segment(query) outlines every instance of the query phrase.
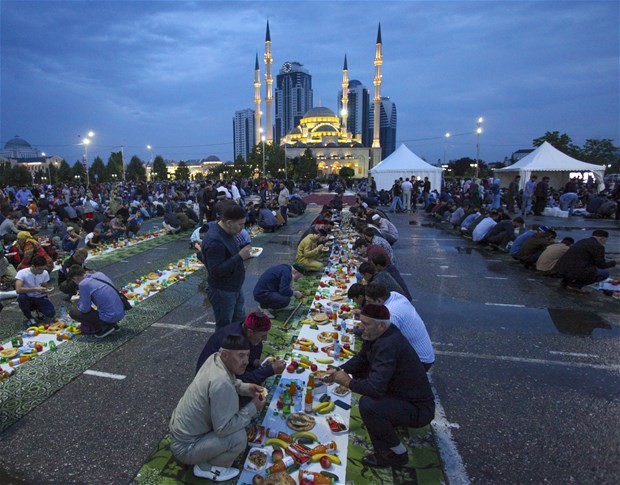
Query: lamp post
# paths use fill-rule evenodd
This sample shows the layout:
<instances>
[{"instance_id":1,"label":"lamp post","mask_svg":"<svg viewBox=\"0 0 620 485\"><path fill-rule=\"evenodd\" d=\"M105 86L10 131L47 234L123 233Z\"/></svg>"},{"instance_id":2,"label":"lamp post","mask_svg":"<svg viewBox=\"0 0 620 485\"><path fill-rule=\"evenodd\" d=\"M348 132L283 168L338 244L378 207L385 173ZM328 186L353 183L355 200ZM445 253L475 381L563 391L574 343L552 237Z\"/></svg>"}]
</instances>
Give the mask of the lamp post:
<instances>
[{"instance_id":1,"label":"lamp post","mask_svg":"<svg viewBox=\"0 0 620 485\"><path fill-rule=\"evenodd\" d=\"M86 187L88 188L89 184L89 180L88 159L88 145L92 142L91 138L93 138L95 134L93 131L89 131L86 137L83 138L82 143L84 146L84 159L83 161L86 174Z\"/></svg>"},{"instance_id":2,"label":"lamp post","mask_svg":"<svg viewBox=\"0 0 620 485\"><path fill-rule=\"evenodd\" d=\"M448 140L450 136L451 136L449 132L446 132L444 136L444 152L443 163L445 166L446 162L447 150Z\"/></svg>"},{"instance_id":3,"label":"lamp post","mask_svg":"<svg viewBox=\"0 0 620 485\"><path fill-rule=\"evenodd\" d=\"M477 139L476 149L477 147L476 166L475 175L476 179L478 178L479 174L480 152L480 134L482 133L482 129L481 124L482 126L483 118L479 117L477 121L477 127L476 131Z\"/></svg>"},{"instance_id":4,"label":"lamp post","mask_svg":"<svg viewBox=\"0 0 620 485\"><path fill-rule=\"evenodd\" d=\"M261 135L262 145L262 154L263 176L266 180L265 161L265 143L266 139L264 135L262 137ZM262 127L261 130L262 132Z\"/></svg>"}]
</instances>

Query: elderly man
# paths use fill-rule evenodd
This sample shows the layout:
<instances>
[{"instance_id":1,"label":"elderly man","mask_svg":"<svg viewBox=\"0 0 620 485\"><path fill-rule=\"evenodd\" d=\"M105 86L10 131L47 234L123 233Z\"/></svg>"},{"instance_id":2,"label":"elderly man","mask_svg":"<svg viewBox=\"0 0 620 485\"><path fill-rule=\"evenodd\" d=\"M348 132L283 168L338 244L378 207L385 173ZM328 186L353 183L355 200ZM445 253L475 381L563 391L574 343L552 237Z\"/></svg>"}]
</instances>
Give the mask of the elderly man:
<instances>
[{"instance_id":1,"label":"elderly man","mask_svg":"<svg viewBox=\"0 0 620 485\"><path fill-rule=\"evenodd\" d=\"M67 279L78 285L79 297L76 307L71 309L69 314L72 319L82 323L81 330L83 334L93 334L98 338L104 338L118 330L118 323L125 317L125 309L124 304L112 282L106 275L100 272L89 273L82 267L76 264L71 266L67 274Z\"/></svg>"},{"instance_id":2,"label":"elderly man","mask_svg":"<svg viewBox=\"0 0 620 485\"><path fill-rule=\"evenodd\" d=\"M271 328L271 320L265 315L258 312L253 312L248 315L243 323L234 323L218 330L209 338L199 357L196 367L197 374L209 357L219 351L221 345L225 338L231 335L242 335L249 343L249 359L247 367L242 372L237 374L237 378L244 382L262 384L267 378L276 374L281 374L286 366L286 361L273 359L269 359L271 363L265 363L260 359L263 351L263 342L267 340L268 334Z\"/></svg>"},{"instance_id":3,"label":"elderly man","mask_svg":"<svg viewBox=\"0 0 620 485\"><path fill-rule=\"evenodd\" d=\"M361 350L352 358L337 369L331 369L327 382L335 382L349 388L354 392L362 395L359 404L360 413L373 445L374 453L366 456L362 460L365 465L373 467L405 466L408 461L407 449L400 441L394 429L399 426L419 428L429 424L434 418L435 406L433 393L424 368L418 356L402 333L391 323L389 310L385 306L367 304L362 309L360 317L363 343Z\"/></svg>"},{"instance_id":4,"label":"elderly man","mask_svg":"<svg viewBox=\"0 0 620 485\"><path fill-rule=\"evenodd\" d=\"M372 283L365 287L365 302L370 304L385 305L389 310L391 323L398 328L416 352L426 371L429 371L435 360L435 356L432 344L426 326L414 307L407 299L397 292L389 292L386 287L380 284Z\"/></svg>"},{"instance_id":5,"label":"elderly man","mask_svg":"<svg viewBox=\"0 0 620 485\"><path fill-rule=\"evenodd\" d=\"M384 249L390 259L391 263L395 265L397 264L397 262L392 248L388 241L382 237L376 235L372 227L366 227L363 231L363 237L367 240L370 245L374 245L379 246Z\"/></svg>"},{"instance_id":6,"label":"elderly man","mask_svg":"<svg viewBox=\"0 0 620 485\"><path fill-rule=\"evenodd\" d=\"M195 476L218 482L230 480L239 475L239 470L231 467L236 457L245 450L247 443L247 434L245 428L256 414L261 412L265 404L262 395L263 388L256 384L244 383L234 376L244 373L249 361L250 343L242 336L229 335L223 339L219 351L210 356L197 374L174 410L169 427L172 438L170 448L174 455L179 461L194 466L193 471ZM251 402L240 408L238 395L251 397Z\"/></svg>"},{"instance_id":7,"label":"elderly man","mask_svg":"<svg viewBox=\"0 0 620 485\"><path fill-rule=\"evenodd\" d=\"M294 290L293 286L294 282L299 280L303 274L304 270L298 263L294 263L292 266L284 264L273 266L267 269L260 277L253 291L254 299L259 305L259 310L270 318L274 318L270 311L286 308L290 303L292 295L299 300L304 296L301 292Z\"/></svg>"},{"instance_id":8,"label":"elderly man","mask_svg":"<svg viewBox=\"0 0 620 485\"><path fill-rule=\"evenodd\" d=\"M387 218L383 218L380 214L374 214L372 217L372 221L378 228L382 237L391 245L395 244L396 241L398 241L399 235L397 228Z\"/></svg>"},{"instance_id":9,"label":"elderly man","mask_svg":"<svg viewBox=\"0 0 620 485\"><path fill-rule=\"evenodd\" d=\"M251 257L251 248L249 244L240 249L236 237L245 226L245 210L237 204L231 203L218 206L221 218L219 222L209 222L209 229L203 240L202 248L203 258L208 270L208 278L207 295L212 305L217 329L235 322L238 323L242 322L245 316L242 287L245 277L244 261Z\"/></svg>"},{"instance_id":10,"label":"elderly man","mask_svg":"<svg viewBox=\"0 0 620 485\"><path fill-rule=\"evenodd\" d=\"M558 261L556 267L557 271L563 278L561 284L562 287L572 289L581 292L583 286L607 279L610 275L608 268L614 267L620 260L620 259L605 261L605 245L610 234L606 231L601 229L595 229L590 238L580 240L571 246Z\"/></svg>"}]
</instances>

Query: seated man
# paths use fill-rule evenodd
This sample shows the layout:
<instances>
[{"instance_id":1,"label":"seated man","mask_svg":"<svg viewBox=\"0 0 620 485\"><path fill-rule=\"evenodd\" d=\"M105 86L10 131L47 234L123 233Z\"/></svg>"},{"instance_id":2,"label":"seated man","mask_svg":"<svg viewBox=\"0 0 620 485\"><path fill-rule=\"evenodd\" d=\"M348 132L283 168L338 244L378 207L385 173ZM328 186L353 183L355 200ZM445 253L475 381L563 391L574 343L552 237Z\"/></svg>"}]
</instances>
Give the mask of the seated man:
<instances>
[{"instance_id":1,"label":"seated man","mask_svg":"<svg viewBox=\"0 0 620 485\"><path fill-rule=\"evenodd\" d=\"M210 356L219 351L223 341L230 335L242 335L249 343L249 361L246 368L241 372L237 373L237 377L244 382L262 384L268 377L282 373L286 366L286 360L274 360L269 364L261 366L261 357L263 350L263 341L266 341L271 327L271 321L267 316L258 312L253 312L248 315L243 323L233 323L219 329L209 338L198 359L196 367L197 374Z\"/></svg>"},{"instance_id":2,"label":"seated man","mask_svg":"<svg viewBox=\"0 0 620 485\"><path fill-rule=\"evenodd\" d=\"M406 298L405 292L389 273L384 271L378 272L373 263L365 262L359 266L359 271L366 283L367 284L373 283L385 286L389 292L396 292L402 295Z\"/></svg>"},{"instance_id":3,"label":"seated man","mask_svg":"<svg viewBox=\"0 0 620 485\"><path fill-rule=\"evenodd\" d=\"M244 373L249 361L250 343L242 336L229 335L223 339L219 349L209 357L183 395L172 415L169 426L171 437L170 448L176 459L188 465L194 465L193 472L197 477L206 478L216 482L231 480L239 474L239 470L231 467L235 459L245 450L247 443L247 433L245 429L255 415L261 412L265 404L260 386L252 383L244 383L234 376ZM240 408L238 395L251 397L251 402Z\"/></svg>"},{"instance_id":4,"label":"seated man","mask_svg":"<svg viewBox=\"0 0 620 485\"><path fill-rule=\"evenodd\" d=\"M258 212L258 225L263 229L268 232L273 232L280 227L280 225L276 217L271 210L266 207L264 203L261 203L260 208Z\"/></svg>"},{"instance_id":5,"label":"seated man","mask_svg":"<svg viewBox=\"0 0 620 485\"><path fill-rule=\"evenodd\" d=\"M46 270L47 262L42 256L34 256L30 266L17 272L15 286L18 295L17 299L20 309L26 318L25 327L36 325L32 315L33 310L37 311L50 320L55 316L55 310L53 305L47 296L48 290L48 283L50 279L48 271Z\"/></svg>"},{"instance_id":6,"label":"seated man","mask_svg":"<svg viewBox=\"0 0 620 485\"><path fill-rule=\"evenodd\" d=\"M518 228L523 227L525 221L520 217L516 217L513 219L506 219L499 222L490 229L485 236L482 241L491 244L495 245L505 250L507 244L515 239L515 229Z\"/></svg>"},{"instance_id":7,"label":"seated man","mask_svg":"<svg viewBox=\"0 0 620 485\"><path fill-rule=\"evenodd\" d=\"M83 334L93 334L98 338L103 338L118 330L118 324L125 316L124 304L111 280L101 272L87 273L85 269L78 265L72 265L67 274L67 279L73 281L79 288L79 298L76 308L72 308L69 313L72 319L82 323L81 329ZM93 306L97 307L96 311Z\"/></svg>"},{"instance_id":8,"label":"seated man","mask_svg":"<svg viewBox=\"0 0 620 485\"><path fill-rule=\"evenodd\" d=\"M548 246L554 243L556 235L555 231L548 230L544 232L537 232L531 237L525 240L516 256L519 261L524 264L527 269L534 268L539 257Z\"/></svg>"},{"instance_id":9,"label":"seated man","mask_svg":"<svg viewBox=\"0 0 620 485\"><path fill-rule=\"evenodd\" d=\"M66 294L67 298L76 294L78 289L77 285L71 280L67 279L67 275L70 268L74 265L82 266L86 271L90 270L85 266L85 262L88 256L88 252L87 248L78 248L73 254L64 260L58 274L58 282L60 291Z\"/></svg>"},{"instance_id":10,"label":"seated man","mask_svg":"<svg viewBox=\"0 0 620 485\"><path fill-rule=\"evenodd\" d=\"M424 367L425 371L429 371L435 360L435 356L433 347L426 326L413 305L400 294L394 291L388 292L386 287L379 284L372 283L365 286L365 302L369 304L384 305L389 309L391 323L398 328L418 355Z\"/></svg>"},{"instance_id":11,"label":"seated man","mask_svg":"<svg viewBox=\"0 0 620 485\"><path fill-rule=\"evenodd\" d=\"M388 241L390 245L394 245L397 240L398 242L399 234L397 228L387 219L382 217L378 214L374 214L372 217L373 224L377 225L380 231L381 237Z\"/></svg>"},{"instance_id":12,"label":"seated man","mask_svg":"<svg viewBox=\"0 0 620 485\"><path fill-rule=\"evenodd\" d=\"M273 266L267 269L260 277L253 291L254 299L259 305L259 309L270 318L274 318L268 309L272 309L276 310L286 308L289 304L292 296L300 300L304 295L300 292L293 289L294 282L300 279L303 274L303 268L296 263L291 266L285 264Z\"/></svg>"},{"instance_id":13,"label":"seated man","mask_svg":"<svg viewBox=\"0 0 620 485\"><path fill-rule=\"evenodd\" d=\"M375 235L372 227L366 227L363 231L363 237L372 245L376 245L382 247L385 251L389 257L392 264L397 265L397 262L392 248L388 241L382 237Z\"/></svg>"},{"instance_id":14,"label":"seated man","mask_svg":"<svg viewBox=\"0 0 620 485\"><path fill-rule=\"evenodd\" d=\"M102 231L100 227L95 227L92 232L88 233L85 239L85 243L87 248L94 249L98 247L103 240Z\"/></svg>"},{"instance_id":15,"label":"seated man","mask_svg":"<svg viewBox=\"0 0 620 485\"><path fill-rule=\"evenodd\" d=\"M377 271L381 272L385 271L391 276L402 289L407 300L410 301L412 300L412 296L409 290L407 285L403 279L399 271L393 264L389 264L386 255L378 253L373 255L373 256L370 260L374 265Z\"/></svg>"},{"instance_id":16,"label":"seated man","mask_svg":"<svg viewBox=\"0 0 620 485\"><path fill-rule=\"evenodd\" d=\"M538 258L536 262L536 270L541 272L546 276L553 276L557 275L556 266L561 256L565 254L568 250L575 242L573 238L569 237L565 237L561 242L549 245Z\"/></svg>"},{"instance_id":17,"label":"seated man","mask_svg":"<svg viewBox=\"0 0 620 485\"><path fill-rule=\"evenodd\" d=\"M296 258L295 262L299 264L305 271L310 272L321 271L323 268L323 263L320 261L324 247L325 247L322 243L322 237L318 234L310 234L301 240L301 241L297 249Z\"/></svg>"},{"instance_id":18,"label":"seated man","mask_svg":"<svg viewBox=\"0 0 620 485\"><path fill-rule=\"evenodd\" d=\"M583 286L607 279L610 275L608 268L614 267L620 260L620 259L605 261L605 245L609 236L609 232L599 229L595 229L590 238L580 240L571 246L559 260L556 266L558 274L563 276L561 286L565 288L568 287L575 290L580 291Z\"/></svg>"},{"instance_id":19,"label":"seated man","mask_svg":"<svg viewBox=\"0 0 620 485\"><path fill-rule=\"evenodd\" d=\"M80 241L80 237L75 230L74 226L68 226L67 229L67 233L64 237L62 241L62 250L69 254L73 254L78 247Z\"/></svg>"},{"instance_id":20,"label":"seated man","mask_svg":"<svg viewBox=\"0 0 620 485\"><path fill-rule=\"evenodd\" d=\"M364 464L371 467L381 467L404 466L408 461L407 449L399 440L395 428L401 426L419 428L428 424L433 420L435 412L434 396L424 368L418 356L402 333L391 323L389 310L384 305L365 305L361 312L362 348L356 355L337 369L329 369L330 375L325 380L329 383L334 382L347 387L354 392L362 395L359 404L360 413L373 445L374 453L361 458Z\"/></svg>"},{"instance_id":21,"label":"seated man","mask_svg":"<svg viewBox=\"0 0 620 485\"><path fill-rule=\"evenodd\" d=\"M475 226L472 230L472 237L474 242L482 242L487 234L497 223L499 215L497 212L492 211Z\"/></svg>"}]
</instances>

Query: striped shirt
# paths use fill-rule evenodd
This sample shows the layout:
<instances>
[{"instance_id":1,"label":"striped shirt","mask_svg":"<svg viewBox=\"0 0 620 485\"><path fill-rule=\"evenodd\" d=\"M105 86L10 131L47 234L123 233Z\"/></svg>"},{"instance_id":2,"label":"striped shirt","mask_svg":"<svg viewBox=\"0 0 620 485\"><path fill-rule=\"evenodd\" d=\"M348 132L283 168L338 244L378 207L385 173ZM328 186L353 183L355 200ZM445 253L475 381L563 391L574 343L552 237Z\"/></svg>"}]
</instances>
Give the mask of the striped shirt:
<instances>
[{"instance_id":1,"label":"striped shirt","mask_svg":"<svg viewBox=\"0 0 620 485\"><path fill-rule=\"evenodd\" d=\"M391 292L389 297L384 303L390 313L390 319L393 325L399 329L419 356L421 362L428 364L434 363L435 359L434 351L432 345L427 329L423 321L411 303L403 296L396 292Z\"/></svg>"}]
</instances>

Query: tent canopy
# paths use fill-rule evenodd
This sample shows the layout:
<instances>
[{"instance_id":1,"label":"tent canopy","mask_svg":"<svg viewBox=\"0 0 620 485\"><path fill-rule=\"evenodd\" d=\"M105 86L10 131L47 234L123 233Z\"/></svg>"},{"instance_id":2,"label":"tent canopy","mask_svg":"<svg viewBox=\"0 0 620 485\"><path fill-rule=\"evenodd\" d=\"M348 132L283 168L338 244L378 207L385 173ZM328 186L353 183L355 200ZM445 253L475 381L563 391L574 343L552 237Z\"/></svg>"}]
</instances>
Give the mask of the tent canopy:
<instances>
[{"instance_id":1,"label":"tent canopy","mask_svg":"<svg viewBox=\"0 0 620 485\"><path fill-rule=\"evenodd\" d=\"M502 186L507 186L516 175L521 175L520 187L521 189L534 173L540 181L545 175L550 178L550 186L556 189L563 187L569 181L571 173L582 172L592 172L599 185L603 182L605 168L599 165L582 162L561 152L546 141L532 152L514 164L510 166L496 170L495 174L500 180Z\"/></svg>"},{"instance_id":2,"label":"tent canopy","mask_svg":"<svg viewBox=\"0 0 620 485\"><path fill-rule=\"evenodd\" d=\"M414 177L422 179L427 176L431 184L431 189L441 191L442 169L429 164L416 155L402 143L393 153L383 160L376 166L369 170L375 180L378 190L384 189L390 190L395 180L401 177L404 179Z\"/></svg>"}]
</instances>

